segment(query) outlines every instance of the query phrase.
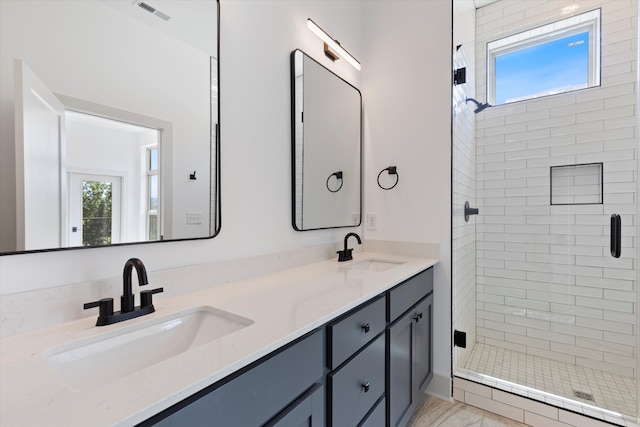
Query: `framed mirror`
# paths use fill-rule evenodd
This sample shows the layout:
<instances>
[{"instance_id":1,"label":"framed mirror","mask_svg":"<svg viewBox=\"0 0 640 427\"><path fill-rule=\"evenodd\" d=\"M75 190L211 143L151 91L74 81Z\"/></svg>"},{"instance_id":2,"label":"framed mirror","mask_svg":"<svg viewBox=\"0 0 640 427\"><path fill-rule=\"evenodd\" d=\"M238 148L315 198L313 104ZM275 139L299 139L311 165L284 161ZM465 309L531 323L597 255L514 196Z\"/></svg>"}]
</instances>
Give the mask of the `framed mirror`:
<instances>
[{"instance_id":1,"label":"framed mirror","mask_svg":"<svg viewBox=\"0 0 640 427\"><path fill-rule=\"evenodd\" d=\"M0 254L213 237L220 229L219 177L218 20L218 0L1 0L0 13Z\"/></svg>"},{"instance_id":2,"label":"framed mirror","mask_svg":"<svg viewBox=\"0 0 640 427\"><path fill-rule=\"evenodd\" d=\"M362 174L362 98L359 90L298 49L291 53L292 133L292 140L293 228L299 231L356 226L361 224Z\"/></svg>"}]
</instances>

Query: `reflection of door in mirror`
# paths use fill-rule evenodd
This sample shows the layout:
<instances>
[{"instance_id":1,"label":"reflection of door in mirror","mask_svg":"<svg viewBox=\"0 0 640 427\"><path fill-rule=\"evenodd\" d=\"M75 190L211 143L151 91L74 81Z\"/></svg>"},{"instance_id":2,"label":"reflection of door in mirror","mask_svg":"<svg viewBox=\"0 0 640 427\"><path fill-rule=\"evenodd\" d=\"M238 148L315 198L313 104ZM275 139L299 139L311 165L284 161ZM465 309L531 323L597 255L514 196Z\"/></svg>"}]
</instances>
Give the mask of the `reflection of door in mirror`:
<instances>
[{"instance_id":1,"label":"reflection of door in mirror","mask_svg":"<svg viewBox=\"0 0 640 427\"><path fill-rule=\"evenodd\" d=\"M62 193L64 160L61 154L63 149L64 115L64 106L42 81L22 61L14 61L14 75L16 91L15 105L16 123L16 179L17 221L16 232L18 249L22 250L36 248L57 247L62 244L61 226L63 218Z\"/></svg>"},{"instance_id":2,"label":"reflection of door in mirror","mask_svg":"<svg viewBox=\"0 0 640 427\"><path fill-rule=\"evenodd\" d=\"M292 52L292 125L294 162L293 169L293 227L299 231L328 228L356 226L360 224L361 210L361 95L358 89L336 75L299 50Z\"/></svg>"},{"instance_id":3,"label":"reflection of door in mirror","mask_svg":"<svg viewBox=\"0 0 640 427\"><path fill-rule=\"evenodd\" d=\"M120 243L121 237L121 196L122 176L93 175L78 173L69 173L69 199L70 225L67 230L69 246L93 246L106 245L114 243Z\"/></svg>"},{"instance_id":4,"label":"reflection of door in mirror","mask_svg":"<svg viewBox=\"0 0 640 427\"><path fill-rule=\"evenodd\" d=\"M160 179L160 130L121 121L67 110L65 117L66 128L65 137L66 141L65 162L67 172L119 177L122 182L122 203L118 220L123 223L119 234L114 233L113 241L100 244L121 243L154 240L160 237L160 190L162 183ZM84 239L81 243L77 238L69 242L71 246L94 246ZM67 228L78 227L78 223L72 221ZM70 190L69 195L72 201L75 194ZM76 192L81 187L76 185Z\"/></svg>"}]
</instances>

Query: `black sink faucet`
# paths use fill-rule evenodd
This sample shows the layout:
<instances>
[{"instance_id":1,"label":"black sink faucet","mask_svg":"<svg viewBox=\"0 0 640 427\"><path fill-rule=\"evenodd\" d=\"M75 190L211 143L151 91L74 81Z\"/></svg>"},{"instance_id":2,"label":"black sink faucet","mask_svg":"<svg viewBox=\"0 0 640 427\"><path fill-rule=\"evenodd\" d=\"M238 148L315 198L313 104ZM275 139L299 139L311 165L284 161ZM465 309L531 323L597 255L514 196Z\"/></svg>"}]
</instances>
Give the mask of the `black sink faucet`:
<instances>
[{"instance_id":1,"label":"black sink faucet","mask_svg":"<svg viewBox=\"0 0 640 427\"><path fill-rule=\"evenodd\" d=\"M359 245L360 244L362 243L360 238L357 234L352 232L347 234L344 239L344 250L340 251L337 251L338 256L338 262L342 262L352 260L352 253L353 249L348 248L347 243L348 245L348 240L351 236L355 237Z\"/></svg>"},{"instance_id":2,"label":"black sink faucet","mask_svg":"<svg viewBox=\"0 0 640 427\"><path fill-rule=\"evenodd\" d=\"M136 307L132 290L132 285L131 280L133 267L137 272L139 286L143 286L148 284L146 269L141 260L137 258L130 258L125 264L123 274L123 294L121 297L121 310L114 313L113 308L113 298L104 298L100 300L84 304L84 309L99 307L99 315L95 326L104 326L149 314L155 311L151 295L163 292L163 288L141 291L140 294L141 302L140 306Z\"/></svg>"},{"instance_id":3,"label":"black sink faucet","mask_svg":"<svg viewBox=\"0 0 640 427\"><path fill-rule=\"evenodd\" d=\"M135 267L137 273L139 286L143 286L148 284L146 269L142 261L137 258L130 258L125 264L123 272L123 294L121 297L121 312L124 313L132 311L135 309L135 304L131 281L132 273L132 269Z\"/></svg>"}]
</instances>

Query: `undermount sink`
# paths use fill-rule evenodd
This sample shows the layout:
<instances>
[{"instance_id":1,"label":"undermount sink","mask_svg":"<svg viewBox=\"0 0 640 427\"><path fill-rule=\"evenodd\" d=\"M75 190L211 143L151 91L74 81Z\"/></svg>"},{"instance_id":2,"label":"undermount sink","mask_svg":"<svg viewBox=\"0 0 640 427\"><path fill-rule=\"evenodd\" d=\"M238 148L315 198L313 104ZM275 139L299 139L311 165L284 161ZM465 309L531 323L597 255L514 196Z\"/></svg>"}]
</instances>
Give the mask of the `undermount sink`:
<instances>
[{"instance_id":1,"label":"undermount sink","mask_svg":"<svg viewBox=\"0 0 640 427\"><path fill-rule=\"evenodd\" d=\"M386 271L399 265L404 264L404 261L398 261L375 259L366 259L368 260L359 261L347 267L350 269L357 269L373 271L381 272Z\"/></svg>"},{"instance_id":2,"label":"undermount sink","mask_svg":"<svg viewBox=\"0 0 640 427\"><path fill-rule=\"evenodd\" d=\"M62 345L48 350L44 353L44 357L56 373L73 389L82 390L100 386L112 380L118 379L189 350L232 333L252 324L252 320L208 306L201 306L148 321L106 332L97 336Z\"/></svg>"}]
</instances>

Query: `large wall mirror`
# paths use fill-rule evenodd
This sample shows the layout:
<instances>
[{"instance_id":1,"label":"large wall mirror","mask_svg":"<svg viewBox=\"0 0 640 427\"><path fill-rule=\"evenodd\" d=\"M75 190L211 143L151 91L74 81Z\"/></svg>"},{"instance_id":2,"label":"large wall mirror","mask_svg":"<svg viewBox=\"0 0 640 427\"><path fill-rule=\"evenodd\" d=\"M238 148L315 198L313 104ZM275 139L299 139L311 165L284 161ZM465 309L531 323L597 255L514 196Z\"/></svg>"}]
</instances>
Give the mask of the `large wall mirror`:
<instances>
[{"instance_id":1,"label":"large wall mirror","mask_svg":"<svg viewBox=\"0 0 640 427\"><path fill-rule=\"evenodd\" d=\"M220 228L218 138L218 0L0 0L0 254L8 254L44 250L213 237Z\"/></svg>"},{"instance_id":2,"label":"large wall mirror","mask_svg":"<svg viewBox=\"0 0 640 427\"><path fill-rule=\"evenodd\" d=\"M295 50L291 55L292 115L293 211L293 227L299 231L341 227L359 226L361 219L361 201L362 103L360 91L299 50Z\"/></svg>"}]
</instances>

